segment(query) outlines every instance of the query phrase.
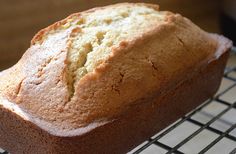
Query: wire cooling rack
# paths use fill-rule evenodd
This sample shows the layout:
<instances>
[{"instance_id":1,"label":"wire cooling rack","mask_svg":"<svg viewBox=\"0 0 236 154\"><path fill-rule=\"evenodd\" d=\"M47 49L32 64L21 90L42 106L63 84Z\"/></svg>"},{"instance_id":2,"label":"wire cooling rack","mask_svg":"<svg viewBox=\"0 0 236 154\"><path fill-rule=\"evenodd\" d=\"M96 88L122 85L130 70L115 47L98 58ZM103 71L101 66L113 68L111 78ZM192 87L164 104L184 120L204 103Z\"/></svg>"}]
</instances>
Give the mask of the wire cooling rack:
<instances>
[{"instance_id":1,"label":"wire cooling rack","mask_svg":"<svg viewBox=\"0 0 236 154\"><path fill-rule=\"evenodd\" d=\"M228 66L225 70L224 77L220 88L216 95L211 99L207 101L188 114L183 117L162 131L152 137L139 146L132 150L129 154L160 154L164 153L171 154L182 154L186 153L188 154L197 153L204 154L202 153L215 154L236 154L236 53L234 49L231 56L231 66ZM0 154L8 154L8 152L0 149Z\"/></svg>"},{"instance_id":2,"label":"wire cooling rack","mask_svg":"<svg viewBox=\"0 0 236 154\"><path fill-rule=\"evenodd\" d=\"M213 154L236 154L236 50L234 49L231 56L231 64L225 70L224 77L222 81L221 86L219 90L215 96L201 105L191 112L180 119L179 120L151 138L130 152L130 154L140 154L138 153L147 154L160 154L164 153L169 154L175 153L176 154L181 154L185 153L189 154L196 153L202 154L206 153Z\"/></svg>"}]
</instances>

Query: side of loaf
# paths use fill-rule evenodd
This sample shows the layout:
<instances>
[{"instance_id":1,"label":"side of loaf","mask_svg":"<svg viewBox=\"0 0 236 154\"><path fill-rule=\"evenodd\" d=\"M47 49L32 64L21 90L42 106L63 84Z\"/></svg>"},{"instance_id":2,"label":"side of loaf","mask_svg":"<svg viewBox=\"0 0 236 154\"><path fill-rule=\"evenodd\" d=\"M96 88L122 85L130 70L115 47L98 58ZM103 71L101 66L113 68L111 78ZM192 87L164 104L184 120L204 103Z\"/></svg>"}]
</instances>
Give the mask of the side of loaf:
<instances>
[{"instance_id":1,"label":"side of loaf","mask_svg":"<svg viewBox=\"0 0 236 154\"><path fill-rule=\"evenodd\" d=\"M165 11L159 11L157 5L138 3L123 3L89 10L74 14L38 32L32 40L30 47L16 65L0 73L0 116L3 122L0 128L0 135L5 142L0 141L0 145L13 153L30 153L35 152L44 153L123 153L149 137L186 113L214 94L219 85L227 58L227 52L231 46L231 42L223 37L207 33L195 25L189 20L180 15ZM17 136L18 140L14 140Z\"/></svg>"}]
</instances>

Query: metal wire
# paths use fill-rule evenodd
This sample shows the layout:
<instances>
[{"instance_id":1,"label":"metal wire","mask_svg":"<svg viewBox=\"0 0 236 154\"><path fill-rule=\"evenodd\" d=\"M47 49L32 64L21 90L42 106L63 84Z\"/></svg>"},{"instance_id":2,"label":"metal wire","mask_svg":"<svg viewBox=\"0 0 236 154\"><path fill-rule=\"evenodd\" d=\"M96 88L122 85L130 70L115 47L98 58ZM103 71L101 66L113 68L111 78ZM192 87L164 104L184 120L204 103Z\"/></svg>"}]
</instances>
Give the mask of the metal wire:
<instances>
[{"instance_id":1,"label":"metal wire","mask_svg":"<svg viewBox=\"0 0 236 154\"><path fill-rule=\"evenodd\" d=\"M214 128L210 126L211 124L217 120L219 120L222 115L223 115L231 109L236 108L236 99L233 104L224 100L223 100L219 97L223 95L226 93L231 89L235 87L236 87L236 79L229 76L227 75L234 71L236 74L236 65L235 67L227 68L225 69L224 78L226 78L234 82L232 85L217 95L213 98L201 105L191 112L185 116L180 119L182 120L180 120L154 138L149 139L147 143L132 153L134 154L138 154L140 153L151 145L155 145L167 150L167 154L171 154L174 153L178 154L182 154L184 153L178 150L178 149L197 135L205 129L215 133L216 134L218 134L218 137L210 143L204 148L199 152L199 154L203 154L209 150L211 148L223 138L227 138L236 142L236 137L231 135L230 134L231 131L236 128L236 124L233 125L225 131L222 131ZM173 148L166 144L159 142L159 138L160 139L167 134L186 121L196 125L200 127L198 129L186 138L173 147ZM226 106L226 108L215 116L209 121L205 124L193 119L192 116L211 103L213 101L215 101ZM234 150L229 153L231 154L236 154L236 149L234 149ZM232 50L232 54L236 54L236 50ZM6 151L4 152L0 152L0 154L8 154Z\"/></svg>"},{"instance_id":2,"label":"metal wire","mask_svg":"<svg viewBox=\"0 0 236 154\"><path fill-rule=\"evenodd\" d=\"M185 116L178 122L166 130L164 131L154 138L149 140L150 141L135 151L133 154L139 154L151 145L156 145L166 150L167 150L167 154L178 153L184 153L178 150L178 149L197 135L205 129L215 133L219 135L218 137L199 152L199 154L203 154L209 150L211 148L223 138L227 138L236 142L236 137L229 134L232 130L236 128L236 124L233 125L225 131L221 131L214 128L210 126L211 124L217 120L224 114L228 111L233 108L236 108L236 99L233 104L224 100L220 99L220 96L224 95L226 93L231 89L235 87L236 87L236 79L229 76L228 75L229 73L234 72L236 73L236 65L235 67L227 68L225 69L224 78L226 78L234 82L234 84L233 84L222 92L207 102L200 106L190 113ZM198 129L186 138L180 142L172 148L168 145L160 142L158 140L179 126L186 121L190 122L200 127L199 129ZM203 108L210 104L213 101L215 101L222 104L227 106L226 109L225 109L212 118L210 121L205 124L195 120L191 118L192 116ZM236 154L236 149L235 149L229 154ZM236 50L232 50L232 54L236 54Z\"/></svg>"}]
</instances>

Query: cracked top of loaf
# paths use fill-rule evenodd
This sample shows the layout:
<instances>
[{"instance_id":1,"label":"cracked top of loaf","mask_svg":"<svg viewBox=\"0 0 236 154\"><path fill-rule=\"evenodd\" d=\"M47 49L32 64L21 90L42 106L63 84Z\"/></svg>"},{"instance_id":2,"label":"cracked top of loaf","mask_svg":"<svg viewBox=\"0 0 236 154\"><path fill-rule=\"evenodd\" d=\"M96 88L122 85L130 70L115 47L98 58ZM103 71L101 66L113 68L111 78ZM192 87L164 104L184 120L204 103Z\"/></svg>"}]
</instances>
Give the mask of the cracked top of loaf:
<instances>
[{"instance_id":1,"label":"cracked top of loaf","mask_svg":"<svg viewBox=\"0 0 236 154\"><path fill-rule=\"evenodd\" d=\"M84 127L96 123L102 123L114 120L132 106L142 102L142 100L149 99L155 96L164 95L166 91L176 86L197 70L215 56L215 52L218 46L217 40L211 35L200 29L189 20L180 15L165 11L159 11L157 5L139 3L135 4L131 3L122 3L93 9L83 12L76 13L38 32L32 40L30 48L25 53L16 65L7 70L3 71L0 75L0 91L1 97L5 98L30 118L43 121L45 125L52 126L60 130L72 130Z\"/></svg>"}]
</instances>

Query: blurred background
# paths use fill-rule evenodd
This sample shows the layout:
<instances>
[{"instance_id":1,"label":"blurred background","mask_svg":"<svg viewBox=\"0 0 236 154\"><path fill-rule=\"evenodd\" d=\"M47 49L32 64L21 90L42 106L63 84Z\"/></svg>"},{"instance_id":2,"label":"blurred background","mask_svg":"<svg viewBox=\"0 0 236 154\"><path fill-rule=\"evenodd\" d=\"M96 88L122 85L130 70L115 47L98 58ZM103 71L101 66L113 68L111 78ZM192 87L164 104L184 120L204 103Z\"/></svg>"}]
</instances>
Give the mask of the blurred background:
<instances>
[{"instance_id":1,"label":"blurred background","mask_svg":"<svg viewBox=\"0 0 236 154\"><path fill-rule=\"evenodd\" d=\"M223 31L220 30L220 15L222 15L223 4L222 0L145 0L141 1L135 0L90 0L25 0L1 0L0 3L0 70L4 69L16 63L28 47L29 47L31 39L37 31L59 20L64 18L72 13L85 10L93 7L106 5L115 3L124 2L141 2L156 3L160 5L161 10L169 10L173 12L177 12L187 17L206 31L219 33ZM236 1L236 0L225 0L228 1Z\"/></svg>"}]
</instances>

